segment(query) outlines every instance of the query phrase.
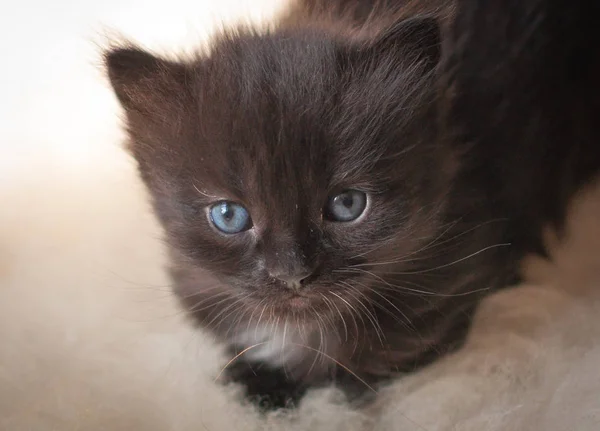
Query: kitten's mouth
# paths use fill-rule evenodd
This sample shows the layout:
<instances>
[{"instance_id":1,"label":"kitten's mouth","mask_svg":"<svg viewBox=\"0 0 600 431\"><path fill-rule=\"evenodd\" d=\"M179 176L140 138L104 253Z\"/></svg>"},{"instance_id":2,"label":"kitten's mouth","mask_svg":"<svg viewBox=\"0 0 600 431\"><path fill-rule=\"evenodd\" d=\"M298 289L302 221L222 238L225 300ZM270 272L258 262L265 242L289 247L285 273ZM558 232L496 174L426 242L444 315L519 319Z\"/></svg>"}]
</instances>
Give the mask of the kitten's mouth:
<instances>
[{"instance_id":1,"label":"kitten's mouth","mask_svg":"<svg viewBox=\"0 0 600 431\"><path fill-rule=\"evenodd\" d=\"M345 292L332 286L317 285L319 286L306 286L298 290L292 289L280 289L274 292L270 292L260 291L258 296L250 298L249 306L258 308L260 313L264 307L276 316L283 317L287 317L294 316L300 319L309 318L316 314L321 316L332 314L338 315L343 314L350 308L352 308L352 299L345 299Z\"/></svg>"},{"instance_id":2,"label":"kitten's mouth","mask_svg":"<svg viewBox=\"0 0 600 431\"><path fill-rule=\"evenodd\" d=\"M333 305L328 306L327 304L332 302L331 300L327 301L324 296L326 295L309 292L296 291L281 295L280 295L271 302L274 311L279 314L284 315L288 315L293 314L299 316L308 316L317 313L324 313L330 310Z\"/></svg>"},{"instance_id":3,"label":"kitten's mouth","mask_svg":"<svg viewBox=\"0 0 600 431\"><path fill-rule=\"evenodd\" d=\"M270 307L276 314L283 315L288 315L292 314L297 315L305 315L308 311L309 315L313 311L322 309L321 298L318 296L303 292L289 292L287 293L273 296L269 302L270 303Z\"/></svg>"},{"instance_id":4,"label":"kitten's mouth","mask_svg":"<svg viewBox=\"0 0 600 431\"><path fill-rule=\"evenodd\" d=\"M289 300L289 304L292 309L297 310L302 310L307 309L310 305L310 299L303 296L297 295L295 296L294 296Z\"/></svg>"}]
</instances>

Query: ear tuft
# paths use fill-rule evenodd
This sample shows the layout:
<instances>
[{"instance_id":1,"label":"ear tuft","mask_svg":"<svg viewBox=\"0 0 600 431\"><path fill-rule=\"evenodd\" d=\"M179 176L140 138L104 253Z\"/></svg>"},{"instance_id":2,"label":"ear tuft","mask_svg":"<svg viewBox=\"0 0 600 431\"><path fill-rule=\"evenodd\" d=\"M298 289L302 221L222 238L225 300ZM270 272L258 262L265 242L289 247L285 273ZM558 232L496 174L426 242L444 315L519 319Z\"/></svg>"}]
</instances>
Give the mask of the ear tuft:
<instances>
[{"instance_id":1,"label":"ear tuft","mask_svg":"<svg viewBox=\"0 0 600 431\"><path fill-rule=\"evenodd\" d=\"M419 16L401 20L383 32L383 34L377 39L372 48L380 52L396 52L401 55L415 61L426 61L428 67L433 67L439 63L441 56L441 31L438 19L430 16Z\"/></svg>"},{"instance_id":2,"label":"ear tuft","mask_svg":"<svg viewBox=\"0 0 600 431\"><path fill-rule=\"evenodd\" d=\"M112 82L121 80L129 75L152 71L158 66L159 60L151 54L142 50L143 49L132 47L134 48L116 48L105 53L105 62L111 81Z\"/></svg>"},{"instance_id":3,"label":"ear tuft","mask_svg":"<svg viewBox=\"0 0 600 431\"><path fill-rule=\"evenodd\" d=\"M120 47L105 52L104 57L104 62L111 85L118 99L125 109L133 108L136 89L141 90L140 86L147 80L157 73L160 67L158 59L151 54L134 47Z\"/></svg>"},{"instance_id":4,"label":"ear tuft","mask_svg":"<svg viewBox=\"0 0 600 431\"><path fill-rule=\"evenodd\" d=\"M119 47L107 51L104 55L104 62L111 85L120 103L127 111L148 112L154 109L151 105L164 101L169 97L169 93L178 92L179 86L185 82L185 70L182 64L161 59L137 47Z\"/></svg>"}]
</instances>

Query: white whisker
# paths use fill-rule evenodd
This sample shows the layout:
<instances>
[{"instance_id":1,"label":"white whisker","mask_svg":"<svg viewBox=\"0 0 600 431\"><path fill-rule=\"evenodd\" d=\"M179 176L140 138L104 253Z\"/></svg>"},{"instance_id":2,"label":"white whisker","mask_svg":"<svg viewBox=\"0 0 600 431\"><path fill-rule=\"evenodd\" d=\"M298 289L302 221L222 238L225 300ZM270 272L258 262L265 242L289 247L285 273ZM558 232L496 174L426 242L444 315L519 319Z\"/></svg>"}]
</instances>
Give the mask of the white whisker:
<instances>
[{"instance_id":1,"label":"white whisker","mask_svg":"<svg viewBox=\"0 0 600 431\"><path fill-rule=\"evenodd\" d=\"M373 327L380 342L383 347L386 343L384 341L385 336L383 333L383 331L376 318L372 313L361 300L353 295L349 292L348 292L357 302L365 311L365 315L370 322ZM342 300L345 300L340 296L333 292L330 292ZM344 286L348 287L348 284L344 282L340 282Z\"/></svg>"},{"instance_id":2,"label":"white whisker","mask_svg":"<svg viewBox=\"0 0 600 431\"><path fill-rule=\"evenodd\" d=\"M492 245L481 249L464 257L458 259L452 262L435 267L426 269L425 270L405 272L387 272L387 274L396 275L404 275L421 274L434 271L448 267L456 264L471 258L482 253L491 249L508 246L512 243L500 243L498 244Z\"/></svg>"},{"instance_id":3,"label":"white whisker","mask_svg":"<svg viewBox=\"0 0 600 431\"><path fill-rule=\"evenodd\" d=\"M320 295L333 313L333 307L334 307L340 317L342 323L344 327L345 340L347 343L348 339L348 331L344 316L343 315L335 303L331 301L323 294Z\"/></svg>"}]
</instances>

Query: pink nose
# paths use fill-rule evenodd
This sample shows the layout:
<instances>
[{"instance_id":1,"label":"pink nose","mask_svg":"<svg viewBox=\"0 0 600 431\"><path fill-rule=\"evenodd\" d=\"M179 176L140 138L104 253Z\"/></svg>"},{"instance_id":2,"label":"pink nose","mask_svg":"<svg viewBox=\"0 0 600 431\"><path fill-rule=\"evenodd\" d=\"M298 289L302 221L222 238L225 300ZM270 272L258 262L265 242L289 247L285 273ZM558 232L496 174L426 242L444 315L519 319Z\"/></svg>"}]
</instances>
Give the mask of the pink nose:
<instances>
[{"instance_id":1,"label":"pink nose","mask_svg":"<svg viewBox=\"0 0 600 431\"><path fill-rule=\"evenodd\" d=\"M283 282L290 288L295 290L299 289L304 285L306 280L311 274L311 273L307 271L299 274L275 274L271 273L271 276Z\"/></svg>"}]
</instances>

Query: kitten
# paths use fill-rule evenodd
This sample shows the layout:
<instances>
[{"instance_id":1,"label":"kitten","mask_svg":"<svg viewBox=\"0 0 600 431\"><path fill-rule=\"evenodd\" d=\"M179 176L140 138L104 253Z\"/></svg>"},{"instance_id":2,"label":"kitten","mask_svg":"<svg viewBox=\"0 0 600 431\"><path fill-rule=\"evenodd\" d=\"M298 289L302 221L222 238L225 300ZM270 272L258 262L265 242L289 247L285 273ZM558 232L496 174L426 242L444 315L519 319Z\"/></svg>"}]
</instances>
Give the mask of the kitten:
<instances>
[{"instance_id":1,"label":"kitten","mask_svg":"<svg viewBox=\"0 0 600 431\"><path fill-rule=\"evenodd\" d=\"M266 397L272 407L296 402L308 387L336 381L352 395L398 373L419 368L459 345L468 328L472 310L487 290L506 284L506 275L497 269L506 259L494 220L480 209L446 211L457 161L450 147L438 141L438 70L441 54L441 30L437 19L422 14L374 31L312 22L292 21L264 34L242 29L216 38L209 54L182 61L165 60L132 46L112 49L105 56L111 84L125 111L130 150L138 162L140 172L152 195L155 210L165 229L170 248L174 289L184 306L202 327L214 332L239 358L226 368L230 378L245 383L249 397Z\"/></svg>"}]
</instances>

